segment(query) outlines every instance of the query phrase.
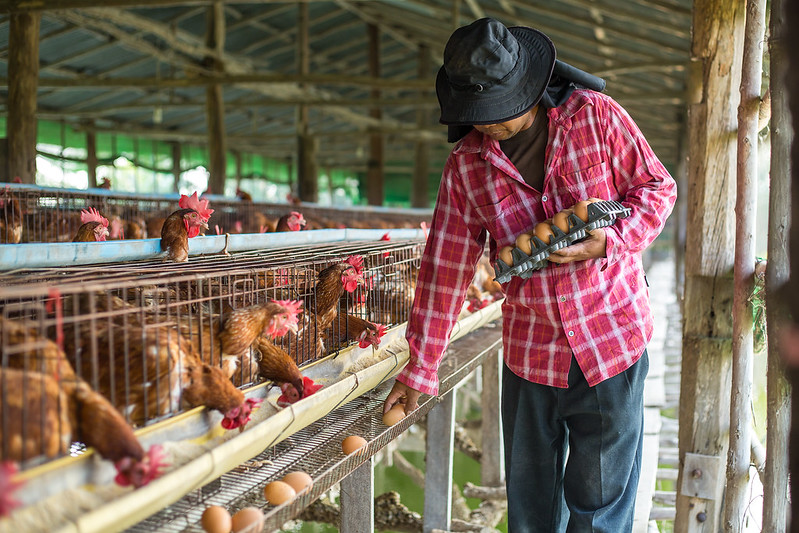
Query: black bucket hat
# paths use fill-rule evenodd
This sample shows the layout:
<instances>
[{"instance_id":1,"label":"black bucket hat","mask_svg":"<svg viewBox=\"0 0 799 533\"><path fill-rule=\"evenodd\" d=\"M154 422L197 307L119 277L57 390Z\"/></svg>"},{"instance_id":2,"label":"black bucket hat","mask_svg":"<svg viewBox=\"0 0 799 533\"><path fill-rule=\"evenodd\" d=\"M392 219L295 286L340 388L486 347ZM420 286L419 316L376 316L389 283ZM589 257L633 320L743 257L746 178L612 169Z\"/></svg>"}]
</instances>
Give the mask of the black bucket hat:
<instances>
[{"instance_id":1,"label":"black bucket hat","mask_svg":"<svg viewBox=\"0 0 799 533\"><path fill-rule=\"evenodd\" d=\"M436 81L436 91L441 111L440 123L450 125L467 125L499 123L518 117L534 106L541 98L549 82L556 59L556 51L553 43L544 33L528 27L507 27L495 19L483 18L456 30L449 39L444 52L444 64L439 70Z\"/></svg>"}]
</instances>

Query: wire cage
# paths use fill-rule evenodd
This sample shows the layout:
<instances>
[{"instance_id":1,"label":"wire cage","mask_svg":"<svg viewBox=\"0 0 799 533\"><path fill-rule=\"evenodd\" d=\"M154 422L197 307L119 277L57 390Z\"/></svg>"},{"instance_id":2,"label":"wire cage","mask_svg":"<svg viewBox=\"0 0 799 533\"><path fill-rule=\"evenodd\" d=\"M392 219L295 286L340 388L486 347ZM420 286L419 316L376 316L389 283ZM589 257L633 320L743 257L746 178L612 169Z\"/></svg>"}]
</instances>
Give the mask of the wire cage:
<instances>
[{"instance_id":1,"label":"wire cage","mask_svg":"<svg viewBox=\"0 0 799 533\"><path fill-rule=\"evenodd\" d=\"M55 432L63 437L54 445L42 436L68 424L65 393L72 374L108 399L134 427L146 426L174 416L187 408L181 365L190 365L194 357L204 365L225 370L235 388L243 389L264 382L256 350L249 346L232 365L221 356L218 337L223 318L229 313L274 301L295 300L303 303L302 317L319 316L325 309L335 309L335 318L326 323L300 318L306 333L274 338L274 344L286 351L300 368L359 341L347 316L389 327L405 322L413 299L416 275L424 243L422 239L329 243L192 258L191 263L167 265L159 260L0 272L0 422L2 459L17 460L24 469L76 451L74 432ZM344 290L332 300L317 289L321 272L353 256L363 258L363 280L351 293ZM55 392L48 396L40 392L49 386Z\"/></svg>"},{"instance_id":2,"label":"wire cage","mask_svg":"<svg viewBox=\"0 0 799 533\"><path fill-rule=\"evenodd\" d=\"M8 184L0 192L0 243L39 242L71 242L81 224L80 213L82 209L95 208L110 222L111 238L159 238L164 219L178 208L179 195L165 195L159 196L109 192L101 189L79 190L27 186ZM209 221L209 234L224 233L256 233L275 230L277 219L294 211L302 213L307 223L304 229L339 228L418 228L421 222L430 221L432 211L422 209L394 209L377 207L344 209L307 204L299 206L248 201L212 195L208 197L214 213Z\"/></svg>"}]
</instances>

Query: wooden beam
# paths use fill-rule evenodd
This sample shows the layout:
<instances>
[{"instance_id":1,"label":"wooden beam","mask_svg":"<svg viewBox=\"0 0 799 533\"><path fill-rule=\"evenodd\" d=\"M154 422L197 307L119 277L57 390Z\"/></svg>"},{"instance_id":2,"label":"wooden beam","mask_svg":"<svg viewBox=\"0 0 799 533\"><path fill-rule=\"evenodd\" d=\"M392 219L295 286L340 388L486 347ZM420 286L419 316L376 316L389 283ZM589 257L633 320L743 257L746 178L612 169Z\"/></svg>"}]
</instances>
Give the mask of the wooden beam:
<instances>
[{"instance_id":1,"label":"wooden beam","mask_svg":"<svg viewBox=\"0 0 799 533\"><path fill-rule=\"evenodd\" d=\"M86 160L88 179L88 188L97 188L97 171L98 161L96 147L96 134L93 130L86 131Z\"/></svg>"},{"instance_id":2,"label":"wooden beam","mask_svg":"<svg viewBox=\"0 0 799 533\"><path fill-rule=\"evenodd\" d=\"M726 474L727 482L724 503L724 532L743 533L746 513L749 506L751 448L753 356L753 308L752 299L755 271L755 212L757 201L759 110L761 103L761 86L766 10L766 0L747 0L740 91L740 103L738 107L736 194L735 213L735 240L732 357L732 382L731 387L729 449Z\"/></svg>"},{"instance_id":3,"label":"wooden beam","mask_svg":"<svg viewBox=\"0 0 799 533\"><path fill-rule=\"evenodd\" d=\"M6 128L8 140L8 172L11 179L19 177L23 183L34 184L36 176L36 151L37 129L36 111L37 103L37 83L39 68L39 36L41 20L41 13L19 13L11 16L9 23L9 48L8 71L11 81L8 85L8 118Z\"/></svg>"},{"instance_id":4,"label":"wooden beam","mask_svg":"<svg viewBox=\"0 0 799 533\"><path fill-rule=\"evenodd\" d=\"M370 152L368 164L368 170L366 179L367 201L369 205L380 206L384 204L384 176L383 172L384 162L384 142L383 135L379 132L371 132L370 137ZM369 24L367 28L368 42L368 59L370 77L380 78L380 31L377 25ZM379 122L383 116L379 107L375 107L370 110L370 116ZM373 87L371 97L376 99L380 99L380 91Z\"/></svg>"},{"instance_id":5,"label":"wooden beam","mask_svg":"<svg viewBox=\"0 0 799 533\"><path fill-rule=\"evenodd\" d=\"M175 193L179 192L179 186L181 174L181 144L178 142L171 142L172 173L173 175L173 190Z\"/></svg>"},{"instance_id":6,"label":"wooden beam","mask_svg":"<svg viewBox=\"0 0 799 533\"><path fill-rule=\"evenodd\" d=\"M73 79L42 78L39 83L39 87L52 88L83 88L87 87L104 88L128 88L147 87L160 89L192 87L216 84L242 84L263 83L286 84L299 83L377 88L389 90L415 90L430 91L434 90L434 79L423 80L378 78L332 74L281 74L261 73L241 74L209 73L205 76L194 78L130 77L108 78L93 76L79 76ZM8 77L0 77L0 86L7 86L9 81Z\"/></svg>"},{"instance_id":7,"label":"wooden beam","mask_svg":"<svg viewBox=\"0 0 799 533\"><path fill-rule=\"evenodd\" d=\"M308 202L317 202L319 193L318 178L318 170L316 156L318 148L318 139L309 134L309 108L301 104L298 109L297 131L298 137L298 186L297 190L300 200ZM302 76L310 71L310 37L309 33L310 21L309 6L305 3L300 3L298 7L297 52L297 69Z\"/></svg>"},{"instance_id":8,"label":"wooden beam","mask_svg":"<svg viewBox=\"0 0 799 533\"><path fill-rule=\"evenodd\" d=\"M741 5L723 0L695 0L692 52L693 61L688 83L689 88L688 143L689 148L687 241L682 370L680 398L679 439L680 464L684 466L687 453L714 458L723 465L726 461L728 446L732 335L731 322L733 294L732 274L735 231L734 199L736 109L739 97L744 15ZM700 468L699 478L681 468L679 473L675 532L719 531L725 480L723 474L710 479ZM682 491L700 478L706 489L699 498L695 493ZM696 519L700 513L704 513L704 521Z\"/></svg>"},{"instance_id":9,"label":"wooden beam","mask_svg":"<svg viewBox=\"0 0 799 533\"><path fill-rule=\"evenodd\" d=\"M769 32L771 117L770 130L769 209L767 255L768 259L765 276L767 339L767 366L766 453L762 531L787 531L788 505L785 496L788 492L788 447L791 421L790 416L791 388L786 375L785 364L780 354L781 341L785 320L791 314L784 293L790 278L789 236L791 205L791 166L790 151L794 138L788 106L788 91L784 82L776 80L787 80L788 64L785 39L791 28L785 23L785 0L772 0Z\"/></svg>"},{"instance_id":10,"label":"wooden beam","mask_svg":"<svg viewBox=\"0 0 799 533\"><path fill-rule=\"evenodd\" d=\"M206 115L208 138L208 169L209 173L208 192L215 194L225 194L227 141L226 137L223 89L221 84L215 83L206 87ZM220 58L224 56L225 28L225 15L222 1L218 0L206 9L206 38L205 45L206 49L215 51L213 55L206 56L205 61L216 72L222 73L225 69L223 62Z\"/></svg>"},{"instance_id":11,"label":"wooden beam","mask_svg":"<svg viewBox=\"0 0 799 533\"><path fill-rule=\"evenodd\" d=\"M413 180L411 190L411 207L424 208L429 207L430 203L428 191L430 152L428 143L420 140L416 142L415 151ZM429 49L424 45L419 47L417 68L419 78L427 77L431 67ZM422 107L417 107L416 114L416 127L420 130L426 127L429 122L429 111Z\"/></svg>"}]
</instances>

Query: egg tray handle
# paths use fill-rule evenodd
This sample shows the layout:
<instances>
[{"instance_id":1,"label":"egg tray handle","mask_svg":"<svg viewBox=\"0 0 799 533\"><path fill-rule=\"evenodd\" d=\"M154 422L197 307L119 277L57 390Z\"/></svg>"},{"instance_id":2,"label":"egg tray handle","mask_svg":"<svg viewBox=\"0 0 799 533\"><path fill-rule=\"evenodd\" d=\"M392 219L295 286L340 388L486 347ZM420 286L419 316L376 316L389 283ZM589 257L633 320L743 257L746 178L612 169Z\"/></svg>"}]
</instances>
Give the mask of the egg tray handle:
<instances>
[{"instance_id":1,"label":"egg tray handle","mask_svg":"<svg viewBox=\"0 0 799 533\"><path fill-rule=\"evenodd\" d=\"M502 283L509 282L512 276L518 276L524 279L529 278L534 271L542 269L549 264L548 257L551 253L559 249L576 243L586 238L589 232L601 227L611 226L617 218L627 218L632 210L615 201L599 201L587 205L588 219L586 223L573 213L568 216L569 232L564 232L556 226L552 225L552 236L548 245L535 236L532 236L531 243L533 249L530 255L515 247L511 252L513 259L513 265L507 265L502 259L497 259L494 264L495 276L495 281Z\"/></svg>"}]
</instances>

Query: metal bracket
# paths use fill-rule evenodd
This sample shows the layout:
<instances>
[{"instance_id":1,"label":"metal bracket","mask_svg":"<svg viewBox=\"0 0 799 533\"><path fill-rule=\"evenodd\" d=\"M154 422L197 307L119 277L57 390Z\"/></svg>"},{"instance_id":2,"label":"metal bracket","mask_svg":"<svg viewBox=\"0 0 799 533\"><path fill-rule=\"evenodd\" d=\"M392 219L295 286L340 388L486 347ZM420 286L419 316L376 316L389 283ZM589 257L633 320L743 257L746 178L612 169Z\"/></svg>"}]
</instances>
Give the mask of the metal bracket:
<instances>
[{"instance_id":1,"label":"metal bracket","mask_svg":"<svg viewBox=\"0 0 799 533\"><path fill-rule=\"evenodd\" d=\"M695 497L708 500L716 500L717 482L722 463L721 458L717 456L686 453L685 458L682 475L682 482L680 491L683 496Z\"/></svg>"}]
</instances>

